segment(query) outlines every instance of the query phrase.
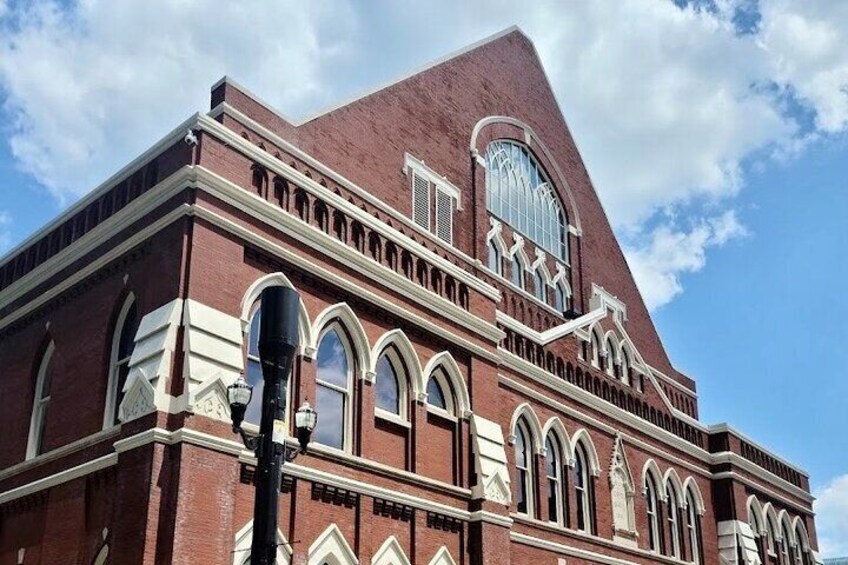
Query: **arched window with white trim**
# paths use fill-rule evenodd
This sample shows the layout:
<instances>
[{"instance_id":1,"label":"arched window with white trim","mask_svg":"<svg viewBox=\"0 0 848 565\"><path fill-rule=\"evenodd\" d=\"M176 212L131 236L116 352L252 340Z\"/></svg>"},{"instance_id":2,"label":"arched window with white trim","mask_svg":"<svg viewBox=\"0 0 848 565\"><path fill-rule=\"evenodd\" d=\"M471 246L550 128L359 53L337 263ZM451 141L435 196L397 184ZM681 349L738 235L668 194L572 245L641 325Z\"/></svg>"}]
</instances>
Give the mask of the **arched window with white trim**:
<instances>
[{"instance_id":1,"label":"arched window with white trim","mask_svg":"<svg viewBox=\"0 0 848 565\"><path fill-rule=\"evenodd\" d=\"M653 473L649 472L645 477L646 511L647 509L648 536L649 550L656 552L661 552L661 545L662 533L660 515L660 504L659 493L656 480Z\"/></svg>"},{"instance_id":2,"label":"arched window with white trim","mask_svg":"<svg viewBox=\"0 0 848 565\"><path fill-rule=\"evenodd\" d=\"M781 534L782 538L781 547L781 561L783 565L793 565L793 549L791 545L791 537L785 521L781 525Z\"/></svg>"},{"instance_id":3,"label":"arched window with white trim","mask_svg":"<svg viewBox=\"0 0 848 565\"><path fill-rule=\"evenodd\" d=\"M600 368L601 350L601 341L598 335L596 330L591 332L590 350L591 358L590 356L591 365L596 368Z\"/></svg>"},{"instance_id":4,"label":"arched window with white trim","mask_svg":"<svg viewBox=\"0 0 848 565\"><path fill-rule=\"evenodd\" d=\"M777 527L771 514L767 514L766 522L768 527L766 528L767 534L767 549L768 553L772 554L776 554L777 550L776 546L778 538Z\"/></svg>"},{"instance_id":5,"label":"arched window with white trim","mask_svg":"<svg viewBox=\"0 0 848 565\"><path fill-rule=\"evenodd\" d=\"M546 173L525 145L511 140L499 140L489 143L486 152L486 183L487 209L495 216L561 260L568 261L568 249L567 240L568 228L563 208Z\"/></svg>"},{"instance_id":6,"label":"arched window with white trim","mask_svg":"<svg viewBox=\"0 0 848 565\"><path fill-rule=\"evenodd\" d=\"M760 558L763 565L767 564L766 545L766 541L763 535L763 526L760 520L760 517L753 505L753 499L749 501L748 510L748 522L752 530L755 540Z\"/></svg>"},{"instance_id":7,"label":"arched window with white trim","mask_svg":"<svg viewBox=\"0 0 848 565\"><path fill-rule=\"evenodd\" d=\"M523 418L518 420L514 429L515 441L515 458L517 491L516 508L518 513L533 516L534 496L534 477L533 472L534 468L532 442L532 437Z\"/></svg>"},{"instance_id":8,"label":"arched window with white trim","mask_svg":"<svg viewBox=\"0 0 848 565\"><path fill-rule=\"evenodd\" d=\"M316 354L316 410L319 416L313 436L315 442L338 449L348 449L350 440L351 416L351 395L353 374L351 346L345 332L338 323L333 323L321 336Z\"/></svg>"},{"instance_id":9,"label":"arched window with white trim","mask_svg":"<svg viewBox=\"0 0 848 565\"><path fill-rule=\"evenodd\" d=\"M681 524L680 520L679 511L680 507L678 494L673 484L668 484L666 490L666 496L667 502L666 509L668 525L670 536L670 555L676 558L681 558L681 545L680 528Z\"/></svg>"},{"instance_id":10,"label":"arched window with white trim","mask_svg":"<svg viewBox=\"0 0 848 565\"><path fill-rule=\"evenodd\" d=\"M616 347L614 343L610 338L606 342L606 350L605 371L609 376L616 377Z\"/></svg>"},{"instance_id":11,"label":"arched window with white trim","mask_svg":"<svg viewBox=\"0 0 848 565\"><path fill-rule=\"evenodd\" d=\"M51 397L52 376L52 362L56 344L51 340L43 354L40 362L35 385L34 396L26 458L31 459L43 453L43 442L46 417Z\"/></svg>"},{"instance_id":12,"label":"arched window with white trim","mask_svg":"<svg viewBox=\"0 0 848 565\"><path fill-rule=\"evenodd\" d=\"M574 450L575 452L573 474L574 472L574 486L576 507L577 529L585 532L592 533L593 513L594 515L593 503L592 480L589 471L589 461L585 446L582 441L578 441L575 445Z\"/></svg>"},{"instance_id":13,"label":"arched window with white trim","mask_svg":"<svg viewBox=\"0 0 848 565\"><path fill-rule=\"evenodd\" d=\"M378 415L386 416L407 420L408 387L405 369L398 353L394 347L388 347L377 361L375 374L375 409Z\"/></svg>"},{"instance_id":14,"label":"arched window with white trim","mask_svg":"<svg viewBox=\"0 0 848 565\"><path fill-rule=\"evenodd\" d=\"M555 285L555 308L558 312L562 313L570 308L569 300L570 300L568 292L565 286L561 282Z\"/></svg>"},{"instance_id":15,"label":"arched window with white trim","mask_svg":"<svg viewBox=\"0 0 848 565\"><path fill-rule=\"evenodd\" d=\"M619 365L620 377L623 382L628 386L632 385L631 372L632 365L631 363L630 356L626 348L623 347L621 351L620 361Z\"/></svg>"},{"instance_id":16,"label":"arched window with white trim","mask_svg":"<svg viewBox=\"0 0 848 565\"><path fill-rule=\"evenodd\" d=\"M137 332L139 321L137 311L137 302L131 293L124 302L116 320L111 345L107 395L104 414L104 429L119 424L119 408L124 396L124 388L129 372L129 363L134 347L134 340Z\"/></svg>"},{"instance_id":17,"label":"arched window with white trim","mask_svg":"<svg viewBox=\"0 0 848 565\"><path fill-rule=\"evenodd\" d=\"M548 521L559 524L564 524L565 511L563 501L564 488L563 487L563 452L561 448L560 443L554 433L549 433L546 439L546 469L548 493Z\"/></svg>"},{"instance_id":18,"label":"arched window with white trim","mask_svg":"<svg viewBox=\"0 0 848 565\"><path fill-rule=\"evenodd\" d=\"M244 422L259 426L261 418L261 413L264 384L262 373L258 346L260 329L261 315L260 303L258 302L253 306L246 338L245 379L253 388L252 400L246 409Z\"/></svg>"},{"instance_id":19,"label":"arched window with white trim","mask_svg":"<svg viewBox=\"0 0 848 565\"><path fill-rule=\"evenodd\" d=\"M702 559L701 552L702 545L700 520L698 514L695 498L690 488L686 495L686 505L687 521L686 525L688 534L691 557L690 561L696 564L700 564Z\"/></svg>"}]
</instances>

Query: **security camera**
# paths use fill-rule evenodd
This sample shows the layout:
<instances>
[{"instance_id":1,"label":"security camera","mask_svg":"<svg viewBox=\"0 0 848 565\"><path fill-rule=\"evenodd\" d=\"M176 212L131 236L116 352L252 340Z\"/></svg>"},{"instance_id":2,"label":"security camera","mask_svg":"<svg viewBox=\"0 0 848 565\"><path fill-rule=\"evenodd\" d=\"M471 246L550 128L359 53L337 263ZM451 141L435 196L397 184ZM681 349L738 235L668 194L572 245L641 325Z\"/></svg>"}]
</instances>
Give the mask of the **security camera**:
<instances>
[{"instance_id":1,"label":"security camera","mask_svg":"<svg viewBox=\"0 0 848 565\"><path fill-rule=\"evenodd\" d=\"M198 144L198 140L193 130L189 128L184 138L185 143L190 146L195 146Z\"/></svg>"}]
</instances>

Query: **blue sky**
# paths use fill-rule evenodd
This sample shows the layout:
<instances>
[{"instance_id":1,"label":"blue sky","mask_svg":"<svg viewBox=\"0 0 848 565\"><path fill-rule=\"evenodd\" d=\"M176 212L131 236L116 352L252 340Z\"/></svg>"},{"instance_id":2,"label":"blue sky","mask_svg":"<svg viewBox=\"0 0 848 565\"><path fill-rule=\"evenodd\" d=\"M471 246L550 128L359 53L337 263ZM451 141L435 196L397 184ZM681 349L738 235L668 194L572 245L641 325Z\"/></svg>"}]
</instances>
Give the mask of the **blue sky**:
<instances>
[{"instance_id":1,"label":"blue sky","mask_svg":"<svg viewBox=\"0 0 848 565\"><path fill-rule=\"evenodd\" d=\"M726 421L810 471L816 494L820 543L827 554L848 553L848 442L845 438L847 303L843 280L848 252L846 133L848 125L848 3L837 0L726 0L706 1L628 0L455 3L444 0L409 5L387 1L218 3L208 0L123 3L97 0L55 3L0 0L0 253L15 245L195 111L208 109L209 86L227 73L289 115L298 117L378 85L513 24L519 24L536 45L584 159L674 363L698 381L702 419L708 423Z\"/></svg>"}]
</instances>

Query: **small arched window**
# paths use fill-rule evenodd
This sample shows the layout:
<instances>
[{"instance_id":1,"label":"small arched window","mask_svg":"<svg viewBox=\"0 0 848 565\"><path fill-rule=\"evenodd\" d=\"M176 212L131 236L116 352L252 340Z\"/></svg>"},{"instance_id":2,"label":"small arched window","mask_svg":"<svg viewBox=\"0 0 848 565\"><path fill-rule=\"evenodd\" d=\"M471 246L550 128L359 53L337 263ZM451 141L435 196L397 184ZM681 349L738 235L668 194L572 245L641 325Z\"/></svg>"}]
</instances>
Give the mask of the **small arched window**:
<instances>
[{"instance_id":1,"label":"small arched window","mask_svg":"<svg viewBox=\"0 0 848 565\"><path fill-rule=\"evenodd\" d=\"M31 459L43 453L43 441L46 416L51 397L52 375L52 358L56 347L51 340L42 357L37 374L30 428L27 450L27 459Z\"/></svg>"},{"instance_id":2,"label":"small arched window","mask_svg":"<svg viewBox=\"0 0 848 565\"><path fill-rule=\"evenodd\" d=\"M449 415L454 415L455 411L455 403L453 399L452 391L447 378L443 370L439 367L431 376L428 382L427 389L427 402L429 406L438 410L444 411Z\"/></svg>"},{"instance_id":3,"label":"small arched window","mask_svg":"<svg viewBox=\"0 0 848 565\"><path fill-rule=\"evenodd\" d=\"M523 420L518 420L514 431L515 439L515 460L517 480L517 513L533 516L534 489L532 444L531 437Z\"/></svg>"},{"instance_id":4,"label":"small arched window","mask_svg":"<svg viewBox=\"0 0 848 565\"><path fill-rule=\"evenodd\" d=\"M623 382L629 386L632 385L631 378L631 366L630 357L626 349L622 347L620 362L620 375Z\"/></svg>"},{"instance_id":5,"label":"small arched window","mask_svg":"<svg viewBox=\"0 0 848 565\"><path fill-rule=\"evenodd\" d=\"M264 383L261 367L258 345L261 319L261 310L260 305L258 301L253 309L246 340L247 345L246 349L245 378L253 388L252 400L246 409L244 421L248 423L259 426L261 418L261 413Z\"/></svg>"},{"instance_id":6,"label":"small arched window","mask_svg":"<svg viewBox=\"0 0 848 565\"><path fill-rule=\"evenodd\" d=\"M606 355L605 368L606 372L609 376L616 377L616 349L615 345L612 340L608 339L606 343Z\"/></svg>"},{"instance_id":7,"label":"small arched window","mask_svg":"<svg viewBox=\"0 0 848 565\"><path fill-rule=\"evenodd\" d=\"M598 335L596 330L591 333L591 339L590 345L591 353L591 364L593 367L600 368L601 350L601 341Z\"/></svg>"},{"instance_id":8,"label":"small arched window","mask_svg":"<svg viewBox=\"0 0 848 565\"><path fill-rule=\"evenodd\" d=\"M549 433L546 442L546 468L548 492L548 521L559 524L563 524L565 514L563 506L563 487L562 482L563 472L563 465L562 452L559 442L553 433Z\"/></svg>"},{"instance_id":9,"label":"small arched window","mask_svg":"<svg viewBox=\"0 0 848 565\"><path fill-rule=\"evenodd\" d=\"M676 558L680 558L681 554L680 524L679 513L679 499L676 491L673 485L669 484L666 490L667 504L667 517L669 530L671 541L671 555Z\"/></svg>"},{"instance_id":10,"label":"small arched window","mask_svg":"<svg viewBox=\"0 0 848 565\"><path fill-rule=\"evenodd\" d=\"M662 532L660 528L660 521L659 512L660 508L658 495L657 484L652 474L648 473L645 480L646 494L646 503L648 522L648 534L649 550L656 552L660 552L660 540L662 536Z\"/></svg>"},{"instance_id":11,"label":"small arched window","mask_svg":"<svg viewBox=\"0 0 848 565\"><path fill-rule=\"evenodd\" d=\"M512 264L512 268L511 279L513 284L519 288L523 289L525 288L523 268L517 254L513 257Z\"/></svg>"},{"instance_id":12,"label":"small arched window","mask_svg":"<svg viewBox=\"0 0 848 565\"><path fill-rule=\"evenodd\" d=\"M499 275L502 275L502 259L500 251L492 238L488 243L488 266L489 270Z\"/></svg>"},{"instance_id":13,"label":"small arched window","mask_svg":"<svg viewBox=\"0 0 848 565\"><path fill-rule=\"evenodd\" d=\"M766 520L767 522L767 530L766 528L767 536L767 551L770 553L776 553L776 543L778 538L776 525L775 525L771 515L768 515Z\"/></svg>"},{"instance_id":14,"label":"small arched window","mask_svg":"<svg viewBox=\"0 0 848 565\"><path fill-rule=\"evenodd\" d=\"M345 334L339 325L335 324L321 336L316 355L316 411L320 416L314 432L314 441L338 449L346 449L349 441L348 432L350 419L352 376L351 350Z\"/></svg>"},{"instance_id":15,"label":"small arched window","mask_svg":"<svg viewBox=\"0 0 848 565\"><path fill-rule=\"evenodd\" d=\"M124 396L124 389L129 371L129 363L134 347L134 342L138 327L137 305L134 298L131 294L125 301L117 318L111 347L107 397L104 418L104 428L119 424L119 408Z\"/></svg>"},{"instance_id":16,"label":"small arched window","mask_svg":"<svg viewBox=\"0 0 848 565\"><path fill-rule=\"evenodd\" d=\"M403 366L395 349L390 347L379 358L376 366L375 387L375 409L383 414L406 419L406 406L407 402L406 385L406 380L403 376Z\"/></svg>"},{"instance_id":17,"label":"small arched window","mask_svg":"<svg viewBox=\"0 0 848 565\"><path fill-rule=\"evenodd\" d=\"M782 563L786 565L791 565L793 562L793 552L790 543L790 539L789 531L786 526L785 521L781 527L782 538L781 551Z\"/></svg>"},{"instance_id":18,"label":"small arched window","mask_svg":"<svg viewBox=\"0 0 848 565\"><path fill-rule=\"evenodd\" d=\"M539 269L537 269L534 276L534 287L535 297L542 302L547 303L547 292L546 283L542 273Z\"/></svg>"},{"instance_id":19,"label":"small arched window","mask_svg":"<svg viewBox=\"0 0 848 565\"><path fill-rule=\"evenodd\" d=\"M574 481L577 521L577 529L583 531L592 533L592 517L593 513L592 502L592 486L588 468L588 460L585 448L582 442L578 442L575 446Z\"/></svg>"},{"instance_id":20,"label":"small arched window","mask_svg":"<svg viewBox=\"0 0 848 565\"><path fill-rule=\"evenodd\" d=\"M701 536L700 523L695 502L695 498L691 490L688 490L686 499L687 515L687 526L689 541L689 546L693 563L697 564L701 564ZM755 531L755 536L759 534Z\"/></svg>"},{"instance_id":21,"label":"small arched window","mask_svg":"<svg viewBox=\"0 0 848 565\"><path fill-rule=\"evenodd\" d=\"M569 304L568 295L566 290L563 284L560 283L555 286L555 307L558 312L562 313L569 309Z\"/></svg>"},{"instance_id":22,"label":"small arched window","mask_svg":"<svg viewBox=\"0 0 848 565\"><path fill-rule=\"evenodd\" d=\"M759 556L763 564L767 564L766 555L766 543L763 535L763 527L757 514L753 507L749 504L748 511L748 521L756 541Z\"/></svg>"}]
</instances>

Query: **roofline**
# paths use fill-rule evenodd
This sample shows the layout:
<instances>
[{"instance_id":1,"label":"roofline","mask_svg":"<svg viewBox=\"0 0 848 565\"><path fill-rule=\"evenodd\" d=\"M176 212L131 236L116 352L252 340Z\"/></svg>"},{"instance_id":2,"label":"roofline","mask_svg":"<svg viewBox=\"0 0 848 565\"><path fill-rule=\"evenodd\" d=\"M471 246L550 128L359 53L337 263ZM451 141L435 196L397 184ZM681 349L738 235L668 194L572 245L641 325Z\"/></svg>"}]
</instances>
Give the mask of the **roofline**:
<instances>
[{"instance_id":1,"label":"roofline","mask_svg":"<svg viewBox=\"0 0 848 565\"><path fill-rule=\"evenodd\" d=\"M226 75L213 84L210 89L214 90L223 84L228 84L236 88L270 111L286 121L295 127L300 127L322 116L349 105L409 79L424 72L515 32L519 33L532 43L528 36L516 24L429 62L387 82L365 90L360 93L327 106L314 113L298 120L294 120L254 93Z\"/></svg>"},{"instance_id":2,"label":"roofline","mask_svg":"<svg viewBox=\"0 0 848 565\"><path fill-rule=\"evenodd\" d=\"M707 432L711 434L716 433L729 433L735 436L762 451L766 454L809 479L810 475L805 469L785 459L771 450L734 427L727 423L719 423L706 426Z\"/></svg>"}]
</instances>

